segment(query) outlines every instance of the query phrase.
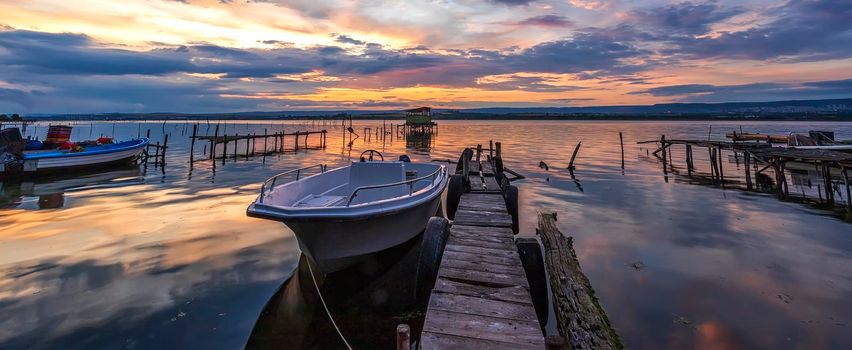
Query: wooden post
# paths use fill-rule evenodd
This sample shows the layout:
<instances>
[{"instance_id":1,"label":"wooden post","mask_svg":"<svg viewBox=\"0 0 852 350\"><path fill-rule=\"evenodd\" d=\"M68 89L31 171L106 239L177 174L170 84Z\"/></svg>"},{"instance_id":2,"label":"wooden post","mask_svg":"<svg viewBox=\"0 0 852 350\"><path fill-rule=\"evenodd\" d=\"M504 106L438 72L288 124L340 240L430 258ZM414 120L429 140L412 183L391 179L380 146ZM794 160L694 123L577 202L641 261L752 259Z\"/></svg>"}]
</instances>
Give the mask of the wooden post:
<instances>
[{"instance_id":1,"label":"wooden post","mask_svg":"<svg viewBox=\"0 0 852 350\"><path fill-rule=\"evenodd\" d=\"M621 151L621 168L623 169L625 168L624 151L623 137L622 132L619 132L619 136ZM687 147L689 147L688 144Z\"/></svg>"},{"instance_id":2,"label":"wooden post","mask_svg":"<svg viewBox=\"0 0 852 350\"><path fill-rule=\"evenodd\" d=\"M581 140L575 147L575 148L572 154L571 158L569 162L568 169L573 171L575 169L574 164L574 162L575 160L581 145Z\"/></svg>"},{"instance_id":3,"label":"wooden post","mask_svg":"<svg viewBox=\"0 0 852 350\"><path fill-rule=\"evenodd\" d=\"M489 140L489 160L494 158L494 145L493 140Z\"/></svg>"},{"instance_id":4,"label":"wooden post","mask_svg":"<svg viewBox=\"0 0 852 350\"><path fill-rule=\"evenodd\" d=\"M158 164L160 157L159 158L160 150L160 144L158 140L155 146L155 157L154 155L155 161L155 165Z\"/></svg>"},{"instance_id":5,"label":"wooden post","mask_svg":"<svg viewBox=\"0 0 852 350\"><path fill-rule=\"evenodd\" d=\"M216 140L218 137L219 128L219 124L217 122L214 133L214 137L210 140L211 144L210 151L210 159L215 159L215 150Z\"/></svg>"},{"instance_id":6,"label":"wooden post","mask_svg":"<svg viewBox=\"0 0 852 350\"><path fill-rule=\"evenodd\" d=\"M746 184L747 190L752 190L751 167L750 169L751 156L748 152L744 152L744 162L745 172Z\"/></svg>"},{"instance_id":7,"label":"wooden post","mask_svg":"<svg viewBox=\"0 0 852 350\"><path fill-rule=\"evenodd\" d=\"M194 154L194 146L196 139L197 127L198 127L197 123L193 125L191 140L190 155L190 163L192 163Z\"/></svg>"},{"instance_id":8,"label":"wooden post","mask_svg":"<svg viewBox=\"0 0 852 350\"><path fill-rule=\"evenodd\" d=\"M163 145L162 146L163 148L161 158L162 156L162 163L165 164L166 153L168 146L167 147L168 144L169 134L165 134L164 137Z\"/></svg>"},{"instance_id":9,"label":"wooden post","mask_svg":"<svg viewBox=\"0 0 852 350\"><path fill-rule=\"evenodd\" d=\"M246 137L246 145L245 158L247 159L249 158L250 148L251 147L250 142L253 142L253 138L252 138L251 134L247 134Z\"/></svg>"},{"instance_id":10,"label":"wooden post","mask_svg":"<svg viewBox=\"0 0 852 350\"><path fill-rule=\"evenodd\" d=\"M224 139L223 146L223 151L222 164L225 164L225 161L227 157L228 135L223 135Z\"/></svg>"},{"instance_id":11,"label":"wooden post","mask_svg":"<svg viewBox=\"0 0 852 350\"><path fill-rule=\"evenodd\" d=\"M662 153L663 157L662 156L664 170L667 171L667 155L666 146L665 135L661 135L661 139L660 140Z\"/></svg>"},{"instance_id":12,"label":"wooden post","mask_svg":"<svg viewBox=\"0 0 852 350\"><path fill-rule=\"evenodd\" d=\"M481 144L477 144L476 153L476 162L480 164L482 152L482 146Z\"/></svg>"},{"instance_id":13,"label":"wooden post","mask_svg":"<svg viewBox=\"0 0 852 350\"><path fill-rule=\"evenodd\" d=\"M717 152L716 150L718 168L719 172L719 176L720 180L724 187L724 181L723 166L722 151L721 147L717 147Z\"/></svg>"},{"instance_id":14,"label":"wooden post","mask_svg":"<svg viewBox=\"0 0 852 350\"><path fill-rule=\"evenodd\" d=\"M849 176L848 175L846 166L842 166L841 169L844 182L845 190L846 188L847 206L847 214L851 216L852 216L852 192L850 192Z\"/></svg>"},{"instance_id":15,"label":"wooden post","mask_svg":"<svg viewBox=\"0 0 852 350\"><path fill-rule=\"evenodd\" d=\"M691 156L692 156L692 145L686 143L685 148L686 148L685 155L685 161L687 166L688 174L689 177L692 177L692 172L693 168ZM623 157L622 159L622 165L623 163Z\"/></svg>"},{"instance_id":16,"label":"wooden post","mask_svg":"<svg viewBox=\"0 0 852 350\"><path fill-rule=\"evenodd\" d=\"M495 156L503 158L502 157L502 143L500 142L495 142L495 146L496 148L495 152Z\"/></svg>"},{"instance_id":17,"label":"wooden post","mask_svg":"<svg viewBox=\"0 0 852 350\"><path fill-rule=\"evenodd\" d=\"M295 140L294 145L295 146L294 150L297 151L299 150L299 133L298 131L294 133Z\"/></svg>"},{"instance_id":18,"label":"wooden post","mask_svg":"<svg viewBox=\"0 0 852 350\"><path fill-rule=\"evenodd\" d=\"M555 213L539 213L537 232L544 246L545 265L549 272L554 312L556 316L556 323L559 333L568 341L568 348L575 349L623 349L624 347L617 333L610 323L605 311L598 302L591 284L582 271L577 255L573 247L573 238L564 236L558 229Z\"/></svg>"},{"instance_id":19,"label":"wooden post","mask_svg":"<svg viewBox=\"0 0 852 350\"><path fill-rule=\"evenodd\" d=\"M234 139L234 147L233 156L235 161L237 160L238 156L238 144L239 138L240 140L239 134L235 134ZM236 126L235 124L235 128L236 130Z\"/></svg>"},{"instance_id":20,"label":"wooden post","mask_svg":"<svg viewBox=\"0 0 852 350\"><path fill-rule=\"evenodd\" d=\"M411 350L410 331L410 327L406 324L401 324L397 326L396 330L397 350Z\"/></svg>"}]
</instances>

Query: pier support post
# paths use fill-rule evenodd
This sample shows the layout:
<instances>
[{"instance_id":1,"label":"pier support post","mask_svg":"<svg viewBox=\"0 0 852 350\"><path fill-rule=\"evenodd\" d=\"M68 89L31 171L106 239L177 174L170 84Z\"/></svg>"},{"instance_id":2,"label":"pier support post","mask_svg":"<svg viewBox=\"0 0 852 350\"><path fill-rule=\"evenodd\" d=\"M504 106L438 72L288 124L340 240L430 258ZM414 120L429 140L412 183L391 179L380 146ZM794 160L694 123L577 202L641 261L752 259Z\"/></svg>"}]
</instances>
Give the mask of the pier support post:
<instances>
[{"instance_id":1,"label":"pier support post","mask_svg":"<svg viewBox=\"0 0 852 350\"><path fill-rule=\"evenodd\" d=\"M406 324L399 324L396 329L397 350L411 350L410 331L410 327Z\"/></svg>"},{"instance_id":2,"label":"pier support post","mask_svg":"<svg viewBox=\"0 0 852 350\"><path fill-rule=\"evenodd\" d=\"M621 153L621 168L623 169L625 168L624 151L623 137L622 132L619 132L619 136Z\"/></svg>"},{"instance_id":3,"label":"pier support post","mask_svg":"<svg viewBox=\"0 0 852 350\"><path fill-rule=\"evenodd\" d=\"M194 155L194 146L196 139L197 129L198 125L197 123L193 125L191 140L190 155L190 165L193 161Z\"/></svg>"}]
</instances>

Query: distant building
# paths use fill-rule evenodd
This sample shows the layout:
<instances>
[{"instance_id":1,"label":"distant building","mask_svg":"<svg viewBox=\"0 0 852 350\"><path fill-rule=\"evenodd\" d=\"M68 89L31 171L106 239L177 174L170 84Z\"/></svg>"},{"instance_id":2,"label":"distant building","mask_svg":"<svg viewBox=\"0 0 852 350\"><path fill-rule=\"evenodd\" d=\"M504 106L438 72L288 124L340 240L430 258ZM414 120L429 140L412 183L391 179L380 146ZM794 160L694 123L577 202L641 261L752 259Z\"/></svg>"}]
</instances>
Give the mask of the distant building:
<instances>
[{"instance_id":1,"label":"distant building","mask_svg":"<svg viewBox=\"0 0 852 350\"><path fill-rule=\"evenodd\" d=\"M432 109L429 107L419 107L421 108L410 109L405 111L406 121L406 125L432 125Z\"/></svg>"}]
</instances>

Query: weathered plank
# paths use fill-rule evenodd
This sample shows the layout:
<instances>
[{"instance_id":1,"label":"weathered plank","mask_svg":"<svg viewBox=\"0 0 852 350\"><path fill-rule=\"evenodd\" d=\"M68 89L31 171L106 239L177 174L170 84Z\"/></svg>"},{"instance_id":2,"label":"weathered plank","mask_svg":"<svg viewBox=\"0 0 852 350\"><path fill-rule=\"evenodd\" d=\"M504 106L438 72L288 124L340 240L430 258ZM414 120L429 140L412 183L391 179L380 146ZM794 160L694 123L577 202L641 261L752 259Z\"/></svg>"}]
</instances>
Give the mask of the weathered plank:
<instances>
[{"instance_id":1,"label":"weathered plank","mask_svg":"<svg viewBox=\"0 0 852 350\"><path fill-rule=\"evenodd\" d=\"M465 260L466 261L487 263L491 264L506 265L510 266L518 264L518 260L516 260L512 257L499 256L487 254L476 254L451 250L443 252L447 259Z\"/></svg>"},{"instance_id":2,"label":"weathered plank","mask_svg":"<svg viewBox=\"0 0 852 350\"><path fill-rule=\"evenodd\" d=\"M521 286L502 287L502 288L470 284L449 279L443 278L438 278L434 290L435 292L450 293L460 295L464 295L489 299L507 301L532 305L528 290Z\"/></svg>"},{"instance_id":3,"label":"weathered plank","mask_svg":"<svg viewBox=\"0 0 852 350\"><path fill-rule=\"evenodd\" d=\"M443 349L459 349L482 350L512 350L517 349L521 350L528 349L540 349L540 346L523 344L512 343L490 340L480 339L428 332L424 332L421 338L421 344L424 349L432 349L436 348Z\"/></svg>"},{"instance_id":4,"label":"weathered plank","mask_svg":"<svg viewBox=\"0 0 852 350\"><path fill-rule=\"evenodd\" d=\"M483 176L488 177L493 177L494 175L493 167L489 161L482 161L481 166L481 172Z\"/></svg>"},{"instance_id":5,"label":"weathered plank","mask_svg":"<svg viewBox=\"0 0 852 350\"><path fill-rule=\"evenodd\" d=\"M507 213L503 213L484 211L480 211L464 209L458 209L455 215L454 223L472 226L493 226L512 227L512 217Z\"/></svg>"},{"instance_id":6,"label":"weathered plank","mask_svg":"<svg viewBox=\"0 0 852 350\"><path fill-rule=\"evenodd\" d=\"M436 293L430 300L429 307L433 309L474 315L478 315L523 321L537 321L537 317L534 310L527 305L503 301L479 298L475 297L442 293Z\"/></svg>"},{"instance_id":7,"label":"weathered plank","mask_svg":"<svg viewBox=\"0 0 852 350\"><path fill-rule=\"evenodd\" d=\"M448 268L441 267L438 274L439 276L472 283L494 287L521 286L528 286L525 275L496 273L484 273L481 271L476 271L464 269L460 269L447 267Z\"/></svg>"},{"instance_id":8,"label":"weathered plank","mask_svg":"<svg viewBox=\"0 0 852 350\"><path fill-rule=\"evenodd\" d=\"M457 235L453 235L448 240L447 244L461 245L466 245L475 247L479 247L495 249L512 249L512 244L508 242L496 242L484 240L467 238L463 238Z\"/></svg>"},{"instance_id":9,"label":"weathered plank","mask_svg":"<svg viewBox=\"0 0 852 350\"><path fill-rule=\"evenodd\" d=\"M479 228L479 230L461 230L454 226L453 227L454 236L460 238L475 239L492 242L501 242L512 243L511 232L509 228L499 227L487 227L487 228L476 226L466 226L464 227ZM504 230L510 232L508 236L504 231Z\"/></svg>"},{"instance_id":10,"label":"weathered plank","mask_svg":"<svg viewBox=\"0 0 852 350\"><path fill-rule=\"evenodd\" d=\"M501 189L495 177L486 177L484 178L484 182L486 189L486 191L490 191L501 192Z\"/></svg>"},{"instance_id":11,"label":"weathered plank","mask_svg":"<svg viewBox=\"0 0 852 350\"><path fill-rule=\"evenodd\" d=\"M536 321L524 321L452 312L441 310L430 310L426 318L423 331L428 332L453 335L472 338L498 341L510 343L543 347L544 342L539 325ZM423 344L425 349L431 348Z\"/></svg>"},{"instance_id":12,"label":"weathered plank","mask_svg":"<svg viewBox=\"0 0 852 350\"><path fill-rule=\"evenodd\" d=\"M495 264L482 261L459 259L447 259L442 262L442 267L467 270L472 271L478 271L488 273L515 275L525 277L524 270L517 269L517 264L520 264L520 261L516 261L515 265Z\"/></svg>"},{"instance_id":13,"label":"weathered plank","mask_svg":"<svg viewBox=\"0 0 852 350\"><path fill-rule=\"evenodd\" d=\"M484 211L499 212L503 213L507 211L505 201L502 196L496 196L492 194L478 193L473 193L469 194L463 194L463 197L470 197L465 200L460 201L458 208L466 210L479 210Z\"/></svg>"},{"instance_id":14,"label":"weathered plank","mask_svg":"<svg viewBox=\"0 0 852 350\"><path fill-rule=\"evenodd\" d=\"M517 257L517 252L511 251L478 247L474 247L461 245L448 245L445 247L445 251L451 251L462 252L481 255L501 257L509 258L513 258Z\"/></svg>"}]
</instances>

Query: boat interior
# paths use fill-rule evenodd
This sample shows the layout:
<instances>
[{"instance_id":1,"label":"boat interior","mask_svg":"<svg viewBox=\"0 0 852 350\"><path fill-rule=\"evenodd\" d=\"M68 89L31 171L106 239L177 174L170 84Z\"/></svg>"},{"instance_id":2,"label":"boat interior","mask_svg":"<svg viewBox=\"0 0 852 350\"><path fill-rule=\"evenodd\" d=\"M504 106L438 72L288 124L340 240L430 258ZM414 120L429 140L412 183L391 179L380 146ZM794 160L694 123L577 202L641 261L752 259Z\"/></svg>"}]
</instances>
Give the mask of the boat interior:
<instances>
[{"instance_id":1,"label":"boat interior","mask_svg":"<svg viewBox=\"0 0 852 350\"><path fill-rule=\"evenodd\" d=\"M336 169L273 187L261 200L263 204L282 207L307 208L340 207L351 206L407 196L432 186L437 176L430 176L440 170L440 165L436 164L393 161L381 162L354 162L349 166Z\"/></svg>"}]
</instances>

